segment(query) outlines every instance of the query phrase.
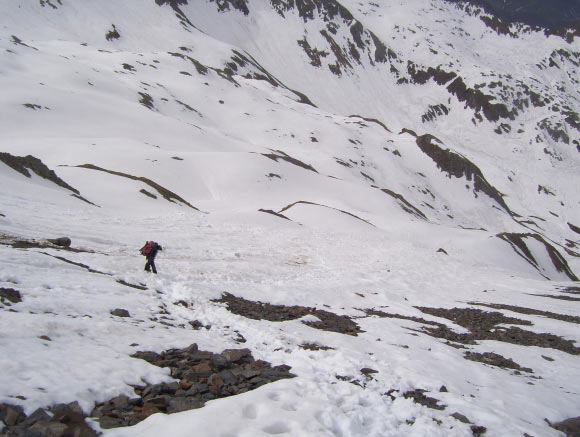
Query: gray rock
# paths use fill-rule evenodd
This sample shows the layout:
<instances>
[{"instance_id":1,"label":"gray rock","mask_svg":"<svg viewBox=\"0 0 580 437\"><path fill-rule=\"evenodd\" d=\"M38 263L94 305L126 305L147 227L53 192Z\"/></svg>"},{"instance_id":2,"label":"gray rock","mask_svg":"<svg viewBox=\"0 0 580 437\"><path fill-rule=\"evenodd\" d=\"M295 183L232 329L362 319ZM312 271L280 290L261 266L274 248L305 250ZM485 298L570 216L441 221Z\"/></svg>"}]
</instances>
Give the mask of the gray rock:
<instances>
[{"instance_id":1,"label":"gray rock","mask_svg":"<svg viewBox=\"0 0 580 437\"><path fill-rule=\"evenodd\" d=\"M150 363L153 363L157 361L161 360L161 358L159 354L155 352L149 351L146 351L142 352L138 352L130 356L133 356L131 357L142 359Z\"/></svg>"},{"instance_id":2,"label":"gray rock","mask_svg":"<svg viewBox=\"0 0 580 437\"><path fill-rule=\"evenodd\" d=\"M115 418L107 416L105 416L101 418L100 417L99 424L102 429L109 429L124 426L124 422L120 419Z\"/></svg>"},{"instance_id":3,"label":"gray rock","mask_svg":"<svg viewBox=\"0 0 580 437\"><path fill-rule=\"evenodd\" d=\"M212 355L211 360L213 367L214 367L218 370L220 370L227 369L231 367L231 362L224 356L220 354L214 354L216 355Z\"/></svg>"},{"instance_id":4,"label":"gray rock","mask_svg":"<svg viewBox=\"0 0 580 437\"><path fill-rule=\"evenodd\" d=\"M116 409L126 409L130 407L129 400L128 396L121 395L114 398L109 401L113 406Z\"/></svg>"},{"instance_id":5,"label":"gray rock","mask_svg":"<svg viewBox=\"0 0 580 437\"><path fill-rule=\"evenodd\" d=\"M203 407L204 403L196 398L176 398L170 399L169 404L167 408L167 412L171 414L171 413L175 413L183 411L186 411Z\"/></svg>"},{"instance_id":6,"label":"gray rock","mask_svg":"<svg viewBox=\"0 0 580 437\"><path fill-rule=\"evenodd\" d=\"M229 385L235 385L237 382L237 378L231 371L227 370L222 370L218 375L221 380L223 380L224 384Z\"/></svg>"},{"instance_id":7,"label":"gray rock","mask_svg":"<svg viewBox=\"0 0 580 437\"><path fill-rule=\"evenodd\" d=\"M33 425L26 430L26 436L31 435L39 435L43 437L63 437L67 431L68 427L66 424L57 422L50 422L48 423L37 423Z\"/></svg>"},{"instance_id":8,"label":"gray rock","mask_svg":"<svg viewBox=\"0 0 580 437\"><path fill-rule=\"evenodd\" d=\"M193 344L189 346L189 347L185 349L185 353L190 354L194 354L198 352L198 345L194 343Z\"/></svg>"},{"instance_id":9,"label":"gray rock","mask_svg":"<svg viewBox=\"0 0 580 437\"><path fill-rule=\"evenodd\" d=\"M110 312L111 315L119 317L131 317L129 311L125 309L120 309L118 308Z\"/></svg>"},{"instance_id":10,"label":"gray rock","mask_svg":"<svg viewBox=\"0 0 580 437\"><path fill-rule=\"evenodd\" d=\"M251 351L248 349L226 349L228 350L224 350L221 354L223 356L229 361L236 363L242 360L243 358L251 356Z\"/></svg>"},{"instance_id":11,"label":"gray rock","mask_svg":"<svg viewBox=\"0 0 580 437\"><path fill-rule=\"evenodd\" d=\"M0 420L7 426L13 426L18 424L25 420L26 416L22 408L23 407L6 404L0 404Z\"/></svg>"},{"instance_id":12,"label":"gray rock","mask_svg":"<svg viewBox=\"0 0 580 437\"><path fill-rule=\"evenodd\" d=\"M67 248L71 246L71 239L67 237L58 237L60 238L52 239L48 239L49 242L55 245L62 247L67 247Z\"/></svg>"},{"instance_id":13,"label":"gray rock","mask_svg":"<svg viewBox=\"0 0 580 437\"><path fill-rule=\"evenodd\" d=\"M555 424L550 425L554 428L564 433L568 436L576 436L580 435L580 416L575 418L571 418Z\"/></svg>"},{"instance_id":14,"label":"gray rock","mask_svg":"<svg viewBox=\"0 0 580 437\"><path fill-rule=\"evenodd\" d=\"M163 393L171 394L174 395L180 388L179 383L177 382L171 382L173 383L164 384L163 389Z\"/></svg>"},{"instance_id":15,"label":"gray rock","mask_svg":"<svg viewBox=\"0 0 580 437\"><path fill-rule=\"evenodd\" d=\"M456 412L450 415L452 417L459 421L463 423L469 424L471 423L467 417L460 413Z\"/></svg>"},{"instance_id":16,"label":"gray rock","mask_svg":"<svg viewBox=\"0 0 580 437\"><path fill-rule=\"evenodd\" d=\"M26 427L28 428L37 423L44 423L49 421L50 417L45 410L39 408L26 418L21 424L21 426Z\"/></svg>"}]
</instances>

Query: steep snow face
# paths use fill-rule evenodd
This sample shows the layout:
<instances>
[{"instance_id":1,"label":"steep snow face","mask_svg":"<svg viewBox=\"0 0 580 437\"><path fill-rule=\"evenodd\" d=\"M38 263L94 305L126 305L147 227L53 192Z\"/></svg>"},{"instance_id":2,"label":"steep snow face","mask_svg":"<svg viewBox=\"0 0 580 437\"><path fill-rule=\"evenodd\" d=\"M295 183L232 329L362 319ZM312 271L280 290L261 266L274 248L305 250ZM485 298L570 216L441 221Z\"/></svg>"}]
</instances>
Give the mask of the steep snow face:
<instances>
[{"instance_id":1,"label":"steep snow face","mask_svg":"<svg viewBox=\"0 0 580 437\"><path fill-rule=\"evenodd\" d=\"M568 232L566 222L577 222L578 196L570 181L574 179L580 155L579 93L579 43L577 38L570 41L556 35L548 36L540 29L504 24L480 9L447 2L409 1L403 5L393 1L359 2L310 1L306 2L251 0L237 3L182 2L179 11L206 34L239 47L250 53L272 74L289 88L299 90L320 108L347 115L358 114L383 120L395 133L406 127L420 134L429 133L479 166L494 186L507 197L514 211L523 216L535 216L547 221L551 232ZM565 219L553 227L554 216Z\"/></svg>"},{"instance_id":2,"label":"steep snow face","mask_svg":"<svg viewBox=\"0 0 580 437\"><path fill-rule=\"evenodd\" d=\"M172 380L166 371L129 358L135 350L182 348L194 342L213 352L246 344L258 359L292 366L298 378L175 417L154 417L135 428L107 432L111 435L160 435L159 428L187 434L207 423L209 435L472 435L471 426L486 426L490 435L558 435L543 420L560 421L577 413L577 312L572 306L580 263L580 196L578 192L578 42L516 26L503 33L479 10L437 1L352 1L312 0L172 1L12 0L3 6L0 44L0 287L3 291L0 324L0 403L19 403L29 412L52 403L78 400L87 414L94 404L131 391L142 380L152 383ZM364 330L356 337L318 330L300 320L272 322L232 314L218 300L224 291L254 302L306 306L350 317ZM146 238L162 242L158 278L144 277L136 252ZM72 237L75 252L32 241L62 235ZM411 400L427 401L416 390L427 390L449 408L434 411ZM109 311L127 306L133 316L129 321L116 318ZM507 315L481 316L479 303ZM8 289L21 292L22 302L7 302ZM335 349L311 351L300 346L310 342ZM220 424L211 421L214 414L232 417ZM472 421L469 425L451 415L457 411ZM194 320L213 328L189 329Z\"/></svg>"},{"instance_id":3,"label":"steep snow face","mask_svg":"<svg viewBox=\"0 0 580 437\"><path fill-rule=\"evenodd\" d=\"M538 233L549 251L551 246L575 266L579 199L573 183L578 161L569 136L563 138L540 113L558 110L570 126L575 124L577 98L567 85L576 80L577 71L558 68L556 92L535 102L531 88L554 80L535 63L538 51L549 52L569 43L531 30L514 38L492 32L472 10L470 14L448 3L409 2L404 8L390 1L361 5L322 0L303 3L252 1L242 2L127 2L121 5L15 2L7 6L2 41L4 104L1 110L3 151L20 156L29 154L40 158L96 206L120 208L135 200L129 211L165 207L165 201L197 211L268 211L302 223L319 214L332 217L328 222L342 228L345 219L384 229L402 228L412 223L486 230L490 235ZM520 97L504 95L499 81L471 87L476 77L490 75L530 91ZM518 53L503 63L498 55L501 43ZM534 116L532 124L521 123L516 135L506 124ZM548 139L536 130L540 124L557 136ZM498 88L505 102L496 104L490 90ZM573 43L563 51L574 64ZM474 52L470 45L477 41L486 51ZM434 104L418 120L427 100ZM531 44L541 48L532 53L523 49ZM113 191L101 189L116 180ZM521 76L506 74L511 67ZM460 31L461 25L470 29L470 34ZM498 134L491 129L504 125Z\"/></svg>"}]
</instances>

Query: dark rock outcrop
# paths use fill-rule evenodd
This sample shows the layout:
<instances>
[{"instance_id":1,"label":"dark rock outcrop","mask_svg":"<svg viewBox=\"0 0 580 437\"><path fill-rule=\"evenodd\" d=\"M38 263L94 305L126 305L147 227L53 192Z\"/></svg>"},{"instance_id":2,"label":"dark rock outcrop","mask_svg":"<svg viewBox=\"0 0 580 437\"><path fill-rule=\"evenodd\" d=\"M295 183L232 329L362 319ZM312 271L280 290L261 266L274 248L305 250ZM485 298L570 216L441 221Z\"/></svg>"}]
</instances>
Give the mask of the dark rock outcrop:
<instances>
[{"instance_id":1,"label":"dark rock outcrop","mask_svg":"<svg viewBox=\"0 0 580 437\"><path fill-rule=\"evenodd\" d=\"M420 149L436 163L438 168L449 176L459 178L464 177L469 181L473 180L475 193L482 192L499 204L503 209L511 215L513 214L503 199L503 195L487 181L479 168L473 163L463 156L448 149L441 148L436 142L441 142L435 137L426 133L426 135L416 136L416 142Z\"/></svg>"},{"instance_id":2,"label":"dark rock outcrop","mask_svg":"<svg viewBox=\"0 0 580 437\"><path fill-rule=\"evenodd\" d=\"M73 437L95 437L99 435L86 421L86 417L77 402L73 402L68 404L58 404L46 409L39 408L28 416L24 413L21 407L4 404L0 404L0 419L5 423L6 427L0 434L0 435L10 437Z\"/></svg>"},{"instance_id":3,"label":"dark rock outcrop","mask_svg":"<svg viewBox=\"0 0 580 437\"><path fill-rule=\"evenodd\" d=\"M84 164L76 166L76 167L100 171L114 175L126 178L133 180L140 181L146 184L157 191L163 197L170 202L174 203L179 202L191 208L199 211L199 209L195 207L178 195L174 193L153 181L147 178L134 176L126 173L108 170L91 164Z\"/></svg>"},{"instance_id":4,"label":"dark rock outcrop","mask_svg":"<svg viewBox=\"0 0 580 437\"><path fill-rule=\"evenodd\" d=\"M70 238L66 237L58 237L60 238L52 239L48 239L49 242L57 246L63 247L67 248L70 247L72 242Z\"/></svg>"},{"instance_id":5,"label":"dark rock outcrop","mask_svg":"<svg viewBox=\"0 0 580 437\"><path fill-rule=\"evenodd\" d=\"M568 437L576 437L580 436L580 417L574 417L576 418L571 418L557 423L551 424L553 428L564 433Z\"/></svg>"},{"instance_id":6,"label":"dark rock outcrop","mask_svg":"<svg viewBox=\"0 0 580 437\"><path fill-rule=\"evenodd\" d=\"M544 273L541 270L539 264L526 243L529 240L535 240L543 245L553 264L557 271L565 274L571 281L580 281L569 266L566 260L555 247L545 240L541 235L530 233L523 234L519 233L502 233L497 235L497 237L507 242L513 247L517 254L523 258L537 270L541 275L545 277Z\"/></svg>"},{"instance_id":7,"label":"dark rock outcrop","mask_svg":"<svg viewBox=\"0 0 580 437\"><path fill-rule=\"evenodd\" d=\"M13 303L18 303L22 301L21 293L17 290L10 288L0 288L0 302L2 303L6 303L6 301Z\"/></svg>"},{"instance_id":8,"label":"dark rock outcrop","mask_svg":"<svg viewBox=\"0 0 580 437\"><path fill-rule=\"evenodd\" d=\"M39 159L30 155L23 157L14 156L8 153L0 152L0 160L13 169L18 172L29 178L31 177L30 170L39 176L61 187L71 191L79 196L79 191L69 185L57 176L55 172L49 168Z\"/></svg>"},{"instance_id":9,"label":"dark rock outcrop","mask_svg":"<svg viewBox=\"0 0 580 437\"><path fill-rule=\"evenodd\" d=\"M127 318L131 317L131 316L128 310L118 308L111 311L110 314L114 316L123 318Z\"/></svg>"},{"instance_id":10,"label":"dark rock outcrop","mask_svg":"<svg viewBox=\"0 0 580 437\"><path fill-rule=\"evenodd\" d=\"M288 366L282 365L273 367L267 362L253 359L249 349L228 349L218 354L199 350L196 344L183 349L173 349L159 353L149 351L137 352L132 357L144 360L156 366L170 368L174 382L135 387L136 397L118 396L95 407L91 415L97 418L102 428L112 428L133 425L158 412L170 414L203 407L206 401L239 394L249 391L271 382L294 377Z\"/></svg>"}]
</instances>

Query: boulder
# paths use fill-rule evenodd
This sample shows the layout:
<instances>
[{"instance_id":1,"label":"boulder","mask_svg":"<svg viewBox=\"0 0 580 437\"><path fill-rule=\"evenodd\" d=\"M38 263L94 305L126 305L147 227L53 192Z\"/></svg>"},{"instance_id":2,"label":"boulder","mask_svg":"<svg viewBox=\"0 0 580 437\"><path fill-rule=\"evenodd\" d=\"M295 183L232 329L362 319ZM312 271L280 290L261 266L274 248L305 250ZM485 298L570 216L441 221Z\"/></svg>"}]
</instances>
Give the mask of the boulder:
<instances>
[{"instance_id":1,"label":"boulder","mask_svg":"<svg viewBox=\"0 0 580 437\"><path fill-rule=\"evenodd\" d=\"M571 418L551 425L555 429L565 433L568 436L580 436L580 417L575 418Z\"/></svg>"},{"instance_id":2,"label":"boulder","mask_svg":"<svg viewBox=\"0 0 580 437\"><path fill-rule=\"evenodd\" d=\"M119 317L131 317L129 311L125 309L120 309L118 308L110 312L111 315Z\"/></svg>"},{"instance_id":3,"label":"boulder","mask_svg":"<svg viewBox=\"0 0 580 437\"><path fill-rule=\"evenodd\" d=\"M22 408L23 407L6 404L0 404L0 421L4 422L5 426L13 426L18 424L22 422L26 417L26 416Z\"/></svg>"},{"instance_id":4,"label":"boulder","mask_svg":"<svg viewBox=\"0 0 580 437\"><path fill-rule=\"evenodd\" d=\"M21 295L20 292L14 289L10 288L0 288L0 301L8 300L12 303L18 303L22 301Z\"/></svg>"},{"instance_id":5,"label":"boulder","mask_svg":"<svg viewBox=\"0 0 580 437\"><path fill-rule=\"evenodd\" d=\"M49 242L57 246L69 248L67 247L70 247L72 242L70 238L66 237L61 237L53 239L48 239Z\"/></svg>"}]
</instances>

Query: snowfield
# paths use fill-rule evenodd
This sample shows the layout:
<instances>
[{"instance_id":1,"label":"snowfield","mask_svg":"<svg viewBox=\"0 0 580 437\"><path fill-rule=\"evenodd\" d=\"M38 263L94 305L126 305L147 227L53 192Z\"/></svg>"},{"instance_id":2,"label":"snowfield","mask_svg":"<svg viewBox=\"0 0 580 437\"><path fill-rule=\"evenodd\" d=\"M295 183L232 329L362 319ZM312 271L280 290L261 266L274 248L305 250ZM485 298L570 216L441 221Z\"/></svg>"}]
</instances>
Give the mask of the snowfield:
<instances>
[{"instance_id":1,"label":"snowfield","mask_svg":"<svg viewBox=\"0 0 580 437\"><path fill-rule=\"evenodd\" d=\"M311 18L291 2L164 1L12 0L0 7L0 210L0 429L0 435L17 435L11 414L18 406L30 418L39 410L77 401L91 427L106 437L155 436L562 436L552 425L580 415L579 298L580 246L578 111L578 42L527 30L516 38L495 33L476 15L442 1L314 1ZM189 383L169 369L132 355L185 349L192 345L216 355L227 349L248 349L255 360L288 367L293 376L224 397L205 396L203 407L171 414L154 413L130 426L109 427L94 407L126 395L136 412L152 402L144 387ZM482 90L507 106L528 99L513 118L490 120L432 79L421 85L407 68L410 61L419 68L453 69L472 90ZM148 239L164 246L156 260L158 276L143 271L145 260L138 251ZM523 88L540 92L551 103L536 107ZM70 237L70 249L47 242L57 237ZM557 68L547 64L555 52L563 59ZM478 83L490 76L504 85ZM345 333L336 327L342 322L353 329ZM217 376L199 376L202 385ZM429 107L435 118L421 119Z\"/></svg>"}]
</instances>

